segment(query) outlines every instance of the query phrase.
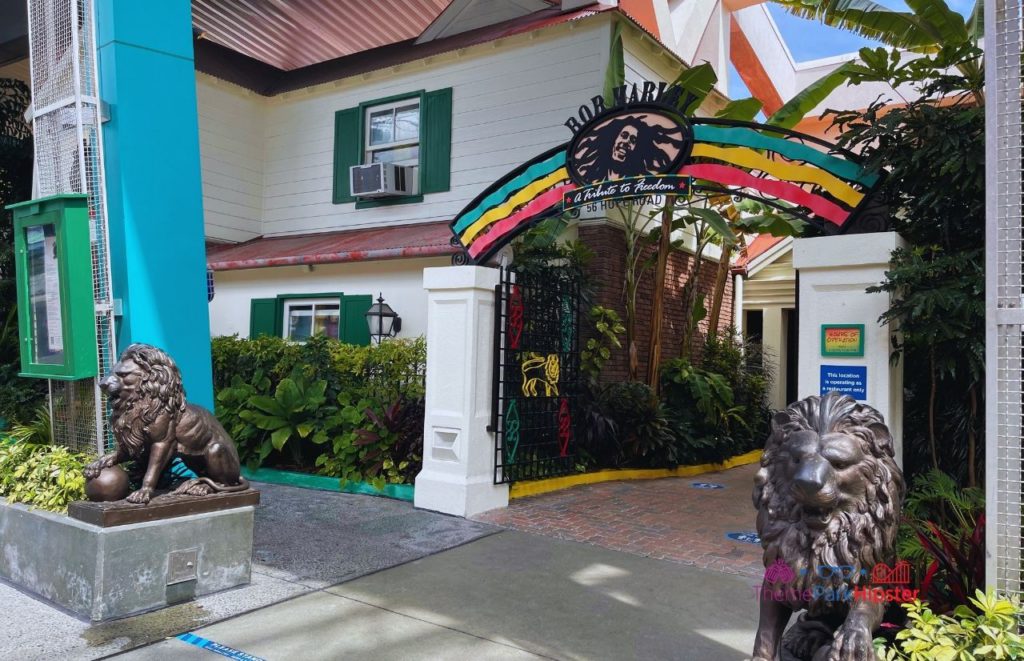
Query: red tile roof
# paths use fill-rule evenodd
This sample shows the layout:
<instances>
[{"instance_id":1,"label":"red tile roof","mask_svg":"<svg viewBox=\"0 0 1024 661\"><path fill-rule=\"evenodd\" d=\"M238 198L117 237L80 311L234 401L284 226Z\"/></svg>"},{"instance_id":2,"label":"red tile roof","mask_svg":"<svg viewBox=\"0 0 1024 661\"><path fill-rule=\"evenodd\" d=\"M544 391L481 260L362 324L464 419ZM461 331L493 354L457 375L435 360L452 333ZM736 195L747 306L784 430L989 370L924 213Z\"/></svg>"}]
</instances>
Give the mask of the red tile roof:
<instances>
[{"instance_id":1,"label":"red tile roof","mask_svg":"<svg viewBox=\"0 0 1024 661\"><path fill-rule=\"evenodd\" d=\"M263 237L239 244L207 244L207 266L216 271L220 271L294 265L321 264L451 255L457 252L457 248L451 245L452 236L447 221L361 229L305 235L267 238Z\"/></svg>"},{"instance_id":2,"label":"red tile roof","mask_svg":"<svg viewBox=\"0 0 1024 661\"><path fill-rule=\"evenodd\" d=\"M414 38L288 71L279 69L215 43L210 39L199 39L194 44L197 70L234 83L265 96L269 96L366 73L504 38L586 18L603 12L616 10L615 6L595 4L563 14L558 8L543 9L519 18L419 44L415 43Z\"/></svg>"},{"instance_id":3,"label":"red tile roof","mask_svg":"<svg viewBox=\"0 0 1024 661\"><path fill-rule=\"evenodd\" d=\"M449 5L449 0L300 0L244 0L192 0L193 25L208 39L282 70L292 70L417 37Z\"/></svg>"}]
</instances>

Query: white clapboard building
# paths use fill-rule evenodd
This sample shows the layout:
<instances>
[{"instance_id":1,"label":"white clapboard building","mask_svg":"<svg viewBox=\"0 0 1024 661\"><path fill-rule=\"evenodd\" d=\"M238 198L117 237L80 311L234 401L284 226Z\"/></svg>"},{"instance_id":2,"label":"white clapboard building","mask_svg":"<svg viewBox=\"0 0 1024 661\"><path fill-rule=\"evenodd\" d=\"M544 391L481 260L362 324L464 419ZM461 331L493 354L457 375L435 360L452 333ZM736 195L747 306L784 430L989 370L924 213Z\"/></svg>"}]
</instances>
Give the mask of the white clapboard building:
<instances>
[{"instance_id":1,"label":"white clapboard building","mask_svg":"<svg viewBox=\"0 0 1024 661\"><path fill-rule=\"evenodd\" d=\"M192 0L207 255L216 294L210 304L211 335L325 332L353 342L368 342L364 314L378 294L402 317L401 338L424 334L426 303L422 287L422 268L448 264L454 251L447 223L474 197L509 170L572 136L563 122L602 90L616 26L620 26L626 82L673 80L685 67L707 61L715 67L720 81L699 114L712 115L726 103L730 63L768 114L804 86L848 58L796 63L761 0L400 0L297 2ZM18 3L0 34L0 77L29 78L24 10ZM820 136L825 127L816 116L828 106L859 107L875 96L875 89L840 88L796 128Z\"/></svg>"},{"instance_id":2,"label":"white clapboard building","mask_svg":"<svg viewBox=\"0 0 1024 661\"><path fill-rule=\"evenodd\" d=\"M468 202L507 171L572 136L563 122L602 89L615 25L620 23L627 81L671 80L689 64L659 39L644 17L624 5L541 0L381 2L381 11L350 31L324 17L324 25L274 22L216 0L195 1L197 79L208 262L214 273L215 297L210 306L212 335L306 332L312 327L352 341L365 341L365 311L379 294L403 318L401 337L414 337L425 332L426 301L422 287L423 267L449 264L453 252L448 223ZM331 35L322 53L302 51L293 41L324 32ZM724 95L716 94L705 112L725 103ZM244 36L226 29L227 23L245 28ZM400 11L400 6L419 5L419 13Z\"/></svg>"}]
</instances>

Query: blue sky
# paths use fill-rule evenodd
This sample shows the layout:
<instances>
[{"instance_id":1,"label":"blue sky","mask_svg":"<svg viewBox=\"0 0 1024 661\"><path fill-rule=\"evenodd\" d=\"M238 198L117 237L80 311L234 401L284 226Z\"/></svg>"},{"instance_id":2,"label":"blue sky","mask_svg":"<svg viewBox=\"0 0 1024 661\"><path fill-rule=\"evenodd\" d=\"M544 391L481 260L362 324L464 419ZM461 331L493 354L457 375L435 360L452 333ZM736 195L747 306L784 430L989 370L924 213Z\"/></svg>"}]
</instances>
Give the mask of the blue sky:
<instances>
[{"instance_id":1,"label":"blue sky","mask_svg":"<svg viewBox=\"0 0 1024 661\"><path fill-rule=\"evenodd\" d=\"M854 52L865 46L875 46L880 45L854 33L825 26L816 21L795 16L775 4L768 2L768 8L795 60L800 62ZM731 98L743 98L751 95L730 63L729 72L729 94ZM974 5L974 0L946 0L950 7L967 16ZM881 4L896 10L907 10L906 5L898 0L875 0Z\"/></svg>"}]
</instances>

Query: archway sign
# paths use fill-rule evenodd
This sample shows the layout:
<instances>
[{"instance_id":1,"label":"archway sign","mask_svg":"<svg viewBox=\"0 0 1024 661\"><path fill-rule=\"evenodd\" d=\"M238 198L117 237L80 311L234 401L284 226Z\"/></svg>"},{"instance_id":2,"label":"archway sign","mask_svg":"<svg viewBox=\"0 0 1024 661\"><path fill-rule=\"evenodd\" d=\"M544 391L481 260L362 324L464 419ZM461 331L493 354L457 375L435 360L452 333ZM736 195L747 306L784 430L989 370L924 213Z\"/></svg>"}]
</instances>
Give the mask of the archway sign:
<instances>
[{"instance_id":1,"label":"archway sign","mask_svg":"<svg viewBox=\"0 0 1024 661\"><path fill-rule=\"evenodd\" d=\"M452 260L457 264L486 262L519 234L540 221L591 204L672 196L705 197L725 194L753 199L805 221L825 235L885 231L886 213L871 203L871 194L881 182L883 173L866 171L856 155L815 137L768 125L734 120L685 117L677 110L686 93L681 87L650 82L619 87L614 92L615 105L607 107L603 96L595 96L564 124L573 134L571 139L509 172L475 198L452 220L453 244L464 250Z\"/></svg>"}]
</instances>

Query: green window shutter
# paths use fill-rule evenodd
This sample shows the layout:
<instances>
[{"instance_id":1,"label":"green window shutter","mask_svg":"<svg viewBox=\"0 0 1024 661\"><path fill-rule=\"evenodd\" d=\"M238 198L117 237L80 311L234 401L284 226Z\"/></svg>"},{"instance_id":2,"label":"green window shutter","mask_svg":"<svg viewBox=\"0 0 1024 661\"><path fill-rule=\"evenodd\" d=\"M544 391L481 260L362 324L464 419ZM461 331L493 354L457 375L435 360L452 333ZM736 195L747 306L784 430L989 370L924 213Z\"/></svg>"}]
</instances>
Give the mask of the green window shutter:
<instances>
[{"instance_id":1,"label":"green window shutter","mask_svg":"<svg viewBox=\"0 0 1024 661\"><path fill-rule=\"evenodd\" d=\"M341 340L347 343L359 345L370 345L369 329L365 315L368 310L373 303L372 295L346 295L342 297L341 308Z\"/></svg>"},{"instance_id":2,"label":"green window shutter","mask_svg":"<svg viewBox=\"0 0 1024 661\"><path fill-rule=\"evenodd\" d=\"M422 193L433 193L446 191L450 189L452 119L452 88L425 93L423 103L423 129L421 138L423 157L423 171L421 179Z\"/></svg>"},{"instance_id":3,"label":"green window shutter","mask_svg":"<svg viewBox=\"0 0 1024 661\"><path fill-rule=\"evenodd\" d=\"M356 201L355 197L351 195L350 187L349 172L350 167L359 164L362 156L361 135L361 113L359 108L351 108L337 111L335 115L333 204L338 204Z\"/></svg>"},{"instance_id":4,"label":"green window shutter","mask_svg":"<svg viewBox=\"0 0 1024 661\"><path fill-rule=\"evenodd\" d=\"M282 308L280 300L276 298L267 298L265 299L252 299L250 309L250 326L249 337L253 339L262 335L281 336L282 322L281 318Z\"/></svg>"}]
</instances>

